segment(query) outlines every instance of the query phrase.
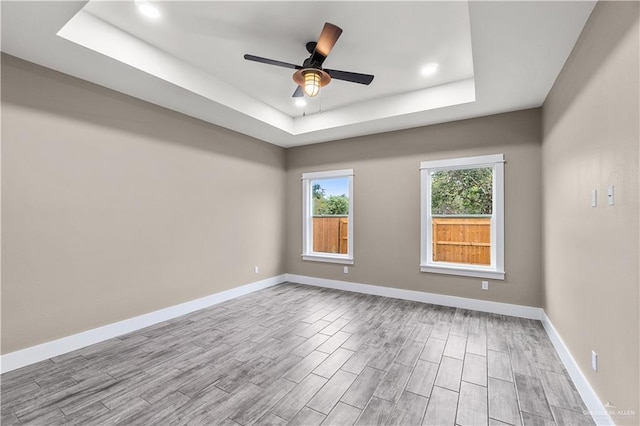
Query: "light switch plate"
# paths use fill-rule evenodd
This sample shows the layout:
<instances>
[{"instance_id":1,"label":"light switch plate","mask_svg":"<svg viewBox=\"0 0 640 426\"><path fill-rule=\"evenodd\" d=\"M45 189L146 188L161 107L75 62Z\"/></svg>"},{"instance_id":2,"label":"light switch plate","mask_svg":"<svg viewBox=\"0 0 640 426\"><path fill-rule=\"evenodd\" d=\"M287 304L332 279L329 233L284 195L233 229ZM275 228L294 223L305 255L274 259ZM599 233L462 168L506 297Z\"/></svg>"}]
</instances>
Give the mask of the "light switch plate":
<instances>
[{"instance_id":1,"label":"light switch plate","mask_svg":"<svg viewBox=\"0 0 640 426\"><path fill-rule=\"evenodd\" d=\"M591 198L591 207L597 207L597 189L593 189L592 191Z\"/></svg>"},{"instance_id":2,"label":"light switch plate","mask_svg":"<svg viewBox=\"0 0 640 426\"><path fill-rule=\"evenodd\" d=\"M614 185L611 185L607 187L607 202L609 206L613 206L614 204Z\"/></svg>"}]
</instances>

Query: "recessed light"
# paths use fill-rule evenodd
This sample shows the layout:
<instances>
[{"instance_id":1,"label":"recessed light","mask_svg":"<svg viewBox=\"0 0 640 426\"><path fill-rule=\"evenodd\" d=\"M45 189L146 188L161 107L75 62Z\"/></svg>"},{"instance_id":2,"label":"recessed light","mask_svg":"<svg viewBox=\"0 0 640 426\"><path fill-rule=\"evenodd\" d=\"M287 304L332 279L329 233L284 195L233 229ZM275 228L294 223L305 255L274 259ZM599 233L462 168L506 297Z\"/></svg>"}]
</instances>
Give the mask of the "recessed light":
<instances>
[{"instance_id":1,"label":"recessed light","mask_svg":"<svg viewBox=\"0 0 640 426\"><path fill-rule=\"evenodd\" d=\"M140 13L147 17L154 19L158 19L160 16L160 12L157 8L146 1L136 1L136 4Z\"/></svg>"},{"instance_id":2,"label":"recessed light","mask_svg":"<svg viewBox=\"0 0 640 426\"><path fill-rule=\"evenodd\" d=\"M299 107L303 107L306 106L306 102L303 98L299 98L295 100L295 105Z\"/></svg>"},{"instance_id":3,"label":"recessed light","mask_svg":"<svg viewBox=\"0 0 640 426\"><path fill-rule=\"evenodd\" d=\"M421 70L421 74L424 76L430 76L436 73L439 67L439 64L435 63L431 63L424 66Z\"/></svg>"}]
</instances>

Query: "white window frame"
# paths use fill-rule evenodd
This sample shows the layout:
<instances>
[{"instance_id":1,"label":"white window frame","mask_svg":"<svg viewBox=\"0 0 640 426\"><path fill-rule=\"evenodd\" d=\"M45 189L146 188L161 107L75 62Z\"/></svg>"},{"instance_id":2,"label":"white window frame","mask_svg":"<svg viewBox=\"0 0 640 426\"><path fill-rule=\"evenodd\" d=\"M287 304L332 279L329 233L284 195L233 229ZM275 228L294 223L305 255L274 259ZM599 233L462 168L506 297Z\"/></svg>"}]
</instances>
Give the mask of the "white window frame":
<instances>
[{"instance_id":1,"label":"white window frame","mask_svg":"<svg viewBox=\"0 0 640 426\"><path fill-rule=\"evenodd\" d=\"M505 275L504 266L504 155L500 154L479 156L421 162L421 256L420 271L425 272L504 280ZM435 171L491 167L493 171L491 234L491 265L472 265L433 261L431 195L431 172Z\"/></svg>"},{"instance_id":2,"label":"white window frame","mask_svg":"<svg viewBox=\"0 0 640 426\"><path fill-rule=\"evenodd\" d=\"M302 260L354 265L353 249L354 245L353 232L353 180L354 174L353 169L343 169L330 171L303 173L302 178L303 202L303 249ZM313 211L311 191L311 182L316 180L336 178L344 178L348 178L349 184L348 242L348 250L347 254L339 254L316 252L313 251Z\"/></svg>"}]
</instances>

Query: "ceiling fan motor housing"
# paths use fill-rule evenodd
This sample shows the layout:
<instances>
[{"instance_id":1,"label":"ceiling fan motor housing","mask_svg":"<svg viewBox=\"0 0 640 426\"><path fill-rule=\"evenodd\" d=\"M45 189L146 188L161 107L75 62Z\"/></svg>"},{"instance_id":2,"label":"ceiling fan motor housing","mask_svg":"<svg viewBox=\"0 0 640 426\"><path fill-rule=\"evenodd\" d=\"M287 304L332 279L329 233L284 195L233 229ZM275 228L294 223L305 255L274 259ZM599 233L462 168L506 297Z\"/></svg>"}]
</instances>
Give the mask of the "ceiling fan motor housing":
<instances>
[{"instance_id":1,"label":"ceiling fan motor housing","mask_svg":"<svg viewBox=\"0 0 640 426\"><path fill-rule=\"evenodd\" d=\"M311 42L307 42L305 46L308 53L313 54L317 44L317 42L313 41L309 41Z\"/></svg>"}]
</instances>

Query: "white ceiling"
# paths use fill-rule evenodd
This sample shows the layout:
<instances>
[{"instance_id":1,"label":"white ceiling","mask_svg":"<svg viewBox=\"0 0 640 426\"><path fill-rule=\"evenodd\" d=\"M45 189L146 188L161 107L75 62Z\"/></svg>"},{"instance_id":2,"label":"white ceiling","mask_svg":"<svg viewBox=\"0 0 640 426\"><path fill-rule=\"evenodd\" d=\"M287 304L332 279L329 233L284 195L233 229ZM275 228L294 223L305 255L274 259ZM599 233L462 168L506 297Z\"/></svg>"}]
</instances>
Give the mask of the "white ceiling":
<instances>
[{"instance_id":1,"label":"white ceiling","mask_svg":"<svg viewBox=\"0 0 640 426\"><path fill-rule=\"evenodd\" d=\"M87 2L2 2L2 51L142 99L278 145L288 147L541 106L596 2L560 2L370 2L356 1L216 2L152 1L162 15L157 21L141 15L133 1L95 1ZM304 44L317 38L325 21L335 23L344 31L323 66L330 68L376 75L370 87L335 79L304 107L296 107L291 96L295 87L291 77L294 70L243 60L243 54L248 53L301 65L308 55ZM438 72L430 77L419 73L424 64L439 63Z\"/></svg>"}]
</instances>

